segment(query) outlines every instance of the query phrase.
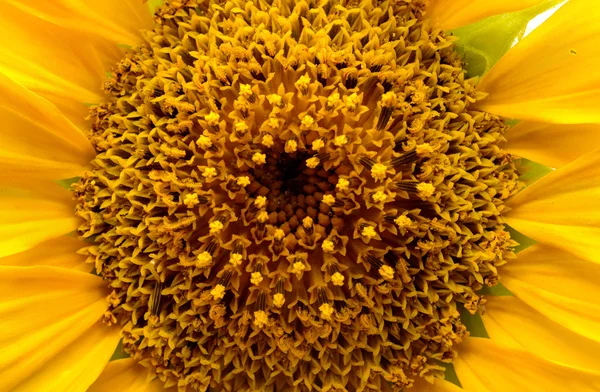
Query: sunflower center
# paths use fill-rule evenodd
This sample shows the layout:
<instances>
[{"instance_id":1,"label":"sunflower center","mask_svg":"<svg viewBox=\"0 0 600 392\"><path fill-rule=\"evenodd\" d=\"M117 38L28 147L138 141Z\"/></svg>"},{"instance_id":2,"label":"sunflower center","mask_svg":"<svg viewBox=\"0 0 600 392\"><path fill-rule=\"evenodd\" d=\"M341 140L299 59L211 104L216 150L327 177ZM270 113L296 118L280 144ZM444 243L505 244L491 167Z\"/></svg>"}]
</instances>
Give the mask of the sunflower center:
<instances>
[{"instance_id":1,"label":"sunflower center","mask_svg":"<svg viewBox=\"0 0 600 392\"><path fill-rule=\"evenodd\" d=\"M422 13L424 1L406 0L384 1L208 1L170 1L156 13L156 29L145 33L146 44L127 53L104 86L109 99L92 110L93 125L88 136L98 151L91 168L73 188L78 204L76 213L85 220L79 233L93 243L83 250L112 289L105 321L122 326L124 349L156 372L166 384L203 391L209 388L220 391L397 390L411 386L416 378L443 377L441 362L450 362L466 330L459 320L458 304L476 312L481 300L477 290L497 283L497 270L512 254L512 242L501 222L504 201L517 191L517 174L510 156L500 148L506 126L496 116L468 109L478 98L453 48L453 38L432 26Z\"/></svg>"}]
</instances>

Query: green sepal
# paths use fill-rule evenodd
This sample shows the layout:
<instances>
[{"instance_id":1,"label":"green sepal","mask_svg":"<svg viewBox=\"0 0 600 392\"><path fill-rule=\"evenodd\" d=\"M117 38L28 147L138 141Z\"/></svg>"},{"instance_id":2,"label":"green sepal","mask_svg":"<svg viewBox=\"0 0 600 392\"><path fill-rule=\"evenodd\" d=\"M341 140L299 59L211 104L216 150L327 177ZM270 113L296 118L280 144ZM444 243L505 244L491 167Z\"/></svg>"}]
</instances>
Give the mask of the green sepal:
<instances>
[{"instance_id":1,"label":"green sepal","mask_svg":"<svg viewBox=\"0 0 600 392\"><path fill-rule=\"evenodd\" d=\"M494 296L514 296L514 294L507 289L503 284L499 283L492 287L485 287L476 293L479 295ZM513 262L515 261L510 261Z\"/></svg>"},{"instance_id":2,"label":"green sepal","mask_svg":"<svg viewBox=\"0 0 600 392\"><path fill-rule=\"evenodd\" d=\"M521 157L517 163L517 169L520 174L519 179L521 181L527 186L529 186L554 170L549 167L527 159Z\"/></svg>"},{"instance_id":3,"label":"green sepal","mask_svg":"<svg viewBox=\"0 0 600 392\"><path fill-rule=\"evenodd\" d=\"M70 189L72 184L78 181L79 181L80 177L74 177L72 178L64 179L56 181L61 187L68 189Z\"/></svg>"},{"instance_id":4,"label":"green sepal","mask_svg":"<svg viewBox=\"0 0 600 392\"><path fill-rule=\"evenodd\" d=\"M445 380L462 388L462 386L459 379L455 369L452 363L448 363L439 361L438 362L439 365L444 367L445 369Z\"/></svg>"},{"instance_id":5,"label":"green sepal","mask_svg":"<svg viewBox=\"0 0 600 392\"><path fill-rule=\"evenodd\" d=\"M495 63L513 46L514 42L522 38L528 24L533 18L563 1L564 0L546 0L535 6L520 11L493 16L474 23L451 31L452 34L460 38L456 44L456 49L463 56L468 77L481 76L490 70Z\"/></svg>"},{"instance_id":6,"label":"green sepal","mask_svg":"<svg viewBox=\"0 0 600 392\"><path fill-rule=\"evenodd\" d=\"M154 13L158 7L162 6L163 4L163 0L149 0L148 3L150 9L152 13Z\"/></svg>"},{"instance_id":7,"label":"green sepal","mask_svg":"<svg viewBox=\"0 0 600 392\"><path fill-rule=\"evenodd\" d=\"M512 240L516 241L519 245L514 248L513 251L518 254L524 250L537 243L536 241L530 238L519 232L510 226L505 224L505 230L509 233ZM514 261L508 261L511 262L516 262Z\"/></svg>"},{"instance_id":8,"label":"green sepal","mask_svg":"<svg viewBox=\"0 0 600 392\"><path fill-rule=\"evenodd\" d=\"M120 359L128 358L131 356L123 350L123 342L121 338L114 352L109 361L112 361Z\"/></svg>"},{"instance_id":9,"label":"green sepal","mask_svg":"<svg viewBox=\"0 0 600 392\"><path fill-rule=\"evenodd\" d=\"M459 305L458 308L460 315L461 322L463 323L469 332L471 337L490 338L485 328L481 315L478 313L472 314L468 311L461 305Z\"/></svg>"}]
</instances>

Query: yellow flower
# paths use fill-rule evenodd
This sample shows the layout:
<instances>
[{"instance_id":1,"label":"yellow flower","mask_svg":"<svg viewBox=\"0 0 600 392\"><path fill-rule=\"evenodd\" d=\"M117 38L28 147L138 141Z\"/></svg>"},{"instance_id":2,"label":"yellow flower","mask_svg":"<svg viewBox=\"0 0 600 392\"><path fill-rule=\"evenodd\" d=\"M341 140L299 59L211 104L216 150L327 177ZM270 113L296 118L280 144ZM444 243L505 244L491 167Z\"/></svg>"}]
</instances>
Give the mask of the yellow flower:
<instances>
[{"instance_id":1,"label":"yellow flower","mask_svg":"<svg viewBox=\"0 0 600 392\"><path fill-rule=\"evenodd\" d=\"M492 19L560 4L554 0L243 1L170 0L153 17L142 0L6 0L0 3L0 119L0 348L0 391L207 391L504 391L596 391L600 389L600 263L600 74L596 69L599 58L600 10L595 0L567 0L551 17L491 63L486 63L479 79L464 76L478 55L493 59L462 39L464 28L484 34ZM527 161L536 162L547 173L536 181L528 180Z\"/></svg>"}]
</instances>

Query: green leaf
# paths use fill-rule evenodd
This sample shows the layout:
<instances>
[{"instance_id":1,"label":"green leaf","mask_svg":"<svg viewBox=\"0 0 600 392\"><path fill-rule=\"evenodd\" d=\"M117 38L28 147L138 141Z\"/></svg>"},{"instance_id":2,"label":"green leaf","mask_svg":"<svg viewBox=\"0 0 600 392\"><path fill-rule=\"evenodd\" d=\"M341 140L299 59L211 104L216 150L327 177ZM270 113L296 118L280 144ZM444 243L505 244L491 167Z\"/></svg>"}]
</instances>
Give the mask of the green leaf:
<instances>
[{"instance_id":1,"label":"green leaf","mask_svg":"<svg viewBox=\"0 0 600 392\"><path fill-rule=\"evenodd\" d=\"M489 336L486 330L482 319L479 313L474 314L469 313L461 304L458 308L461 318L460 316L461 321L466 327L472 337L489 338Z\"/></svg>"},{"instance_id":2,"label":"green leaf","mask_svg":"<svg viewBox=\"0 0 600 392\"><path fill-rule=\"evenodd\" d=\"M451 31L452 34L460 38L456 46L457 50L464 57L468 77L480 76L488 72L497 61L513 46L514 42L522 38L529 22L535 17L562 2L564 0L546 0L535 6L520 11L493 16L463 27Z\"/></svg>"}]
</instances>

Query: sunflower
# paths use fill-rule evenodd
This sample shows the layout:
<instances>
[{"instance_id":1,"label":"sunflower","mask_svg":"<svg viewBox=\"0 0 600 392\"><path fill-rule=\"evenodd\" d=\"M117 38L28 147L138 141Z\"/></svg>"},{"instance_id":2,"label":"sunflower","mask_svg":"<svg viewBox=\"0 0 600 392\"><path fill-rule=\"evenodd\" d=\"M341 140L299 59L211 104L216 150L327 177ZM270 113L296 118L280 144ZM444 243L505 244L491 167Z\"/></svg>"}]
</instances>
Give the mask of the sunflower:
<instances>
[{"instance_id":1,"label":"sunflower","mask_svg":"<svg viewBox=\"0 0 600 392\"><path fill-rule=\"evenodd\" d=\"M1 3L0 109L3 126L0 136L0 340L0 391L419 391L600 391L599 249L600 113L599 45L600 9L592 0L494 0L311 0L169 0L153 11L139 0L6 0ZM523 34L530 18L552 7L553 14L540 27Z\"/></svg>"}]
</instances>

